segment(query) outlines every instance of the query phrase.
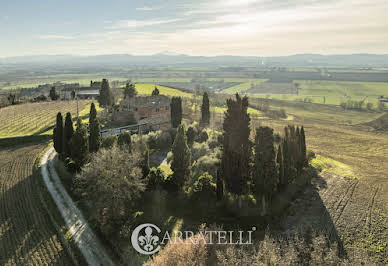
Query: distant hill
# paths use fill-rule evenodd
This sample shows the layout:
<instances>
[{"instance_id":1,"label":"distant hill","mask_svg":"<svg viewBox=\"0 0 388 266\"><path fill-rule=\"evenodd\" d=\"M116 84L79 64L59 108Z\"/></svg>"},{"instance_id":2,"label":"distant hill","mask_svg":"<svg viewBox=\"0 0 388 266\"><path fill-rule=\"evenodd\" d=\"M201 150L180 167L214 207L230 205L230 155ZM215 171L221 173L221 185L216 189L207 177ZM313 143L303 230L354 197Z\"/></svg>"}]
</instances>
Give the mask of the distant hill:
<instances>
[{"instance_id":1,"label":"distant hill","mask_svg":"<svg viewBox=\"0 0 388 266\"><path fill-rule=\"evenodd\" d=\"M84 66L100 64L107 66L132 66L136 65L143 66L153 66L184 65L201 66L205 65L220 66L243 66L248 67L261 65L277 67L286 66L313 66L322 67L326 66L335 67L358 67L362 68L373 67L388 67L388 55L366 54L330 55L308 54L302 54L287 56L269 57L237 56L216 56L212 57L198 56L191 56L169 52L163 52L158 54L145 56L139 56L127 54L115 54L107 55L85 56L61 55L27 56L0 58L0 64L23 64L56 65L75 65Z\"/></svg>"}]
</instances>

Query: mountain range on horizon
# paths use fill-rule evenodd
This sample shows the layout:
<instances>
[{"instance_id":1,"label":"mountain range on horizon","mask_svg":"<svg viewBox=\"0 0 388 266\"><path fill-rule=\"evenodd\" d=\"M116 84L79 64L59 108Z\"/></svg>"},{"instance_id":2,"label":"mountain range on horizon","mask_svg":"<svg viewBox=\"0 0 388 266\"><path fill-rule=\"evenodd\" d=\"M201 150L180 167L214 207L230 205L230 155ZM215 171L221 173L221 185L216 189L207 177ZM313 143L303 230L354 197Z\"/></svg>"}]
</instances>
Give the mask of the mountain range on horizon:
<instances>
[{"instance_id":1,"label":"mountain range on horizon","mask_svg":"<svg viewBox=\"0 0 388 266\"><path fill-rule=\"evenodd\" d=\"M8 57L0 58L0 64L7 65L19 64L66 65L70 64L75 65L90 65L101 64L109 66L152 66L193 65L232 66L244 66L249 67L262 65L263 66L316 66L347 67L351 66L356 67L388 67L388 54L334 54L330 55L314 54L298 54L286 56L271 56L267 57L253 56L220 55L216 56L194 56L167 51L151 55L109 54L86 56L62 54L63 55L39 55Z\"/></svg>"}]
</instances>

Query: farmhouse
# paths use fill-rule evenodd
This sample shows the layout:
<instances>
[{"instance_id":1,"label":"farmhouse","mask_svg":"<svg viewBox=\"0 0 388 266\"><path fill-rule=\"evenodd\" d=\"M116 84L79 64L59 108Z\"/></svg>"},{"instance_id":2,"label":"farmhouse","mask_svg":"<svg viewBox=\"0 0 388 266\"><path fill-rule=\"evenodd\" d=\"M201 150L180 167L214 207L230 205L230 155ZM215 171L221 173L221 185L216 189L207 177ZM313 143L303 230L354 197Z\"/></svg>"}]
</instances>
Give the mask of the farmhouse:
<instances>
[{"instance_id":1,"label":"farmhouse","mask_svg":"<svg viewBox=\"0 0 388 266\"><path fill-rule=\"evenodd\" d=\"M83 87L79 88L66 88L61 90L61 98L66 100L70 100L75 98L75 95L77 95L79 99L94 99L98 97L99 95L99 89L101 88L91 87Z\"/></svg>"},{"instance_id":2,"label":"farmhouse","mask_svg":"<svg viewBox=\"0 0 388 266\"><path fill-rule=\"evenodd\" d=\"M139 96L131 98L124 99L120 104L119 110L115 114L112 119L122 125L135 124L147 124L155 128L168 128L170 124L170 100L167 96L159 95L152 95L150 96Z\"/></svg>"}]
</instances>

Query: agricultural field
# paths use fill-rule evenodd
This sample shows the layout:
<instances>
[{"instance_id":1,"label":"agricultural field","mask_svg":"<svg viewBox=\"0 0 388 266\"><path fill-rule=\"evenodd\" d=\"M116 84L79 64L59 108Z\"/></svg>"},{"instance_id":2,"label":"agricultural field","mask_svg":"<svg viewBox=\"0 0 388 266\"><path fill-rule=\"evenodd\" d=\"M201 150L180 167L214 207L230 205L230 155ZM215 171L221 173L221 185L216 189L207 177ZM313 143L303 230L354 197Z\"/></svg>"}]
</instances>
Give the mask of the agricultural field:
<instances>
[{"instance_id":1,"label":"agricultural field","mask_svg":"<svg viewBox=\"0 0 388 266\"><path fill-rule=\"evenodd\" d=\"M77 105L76 101L60 101L56 102L51 102L29 103L10 106L0 109L0 138L5 138L19 136L52 134L52 129L58 112L60 112L64 115L68 112L72 112L73 119L75 119L77 110ZM87 120L91 102L90 100L79 100L79 116L85 121Z\"/></svg>"},{"instance_id":2,"label":"agricultural field","mask_svg":"<svg viewBox=\"0 0 388 266\"><path fill-rule=\"evenodd\" d=\"M0 168L0 260L0 265L71 265L72 261L60 241L55 228L52 223L46 210L43 206L39 196L39 189L36 184L38 177L33 175L33 168L35 161L38 156L46 146L46 143L38 144L30 143L23 146L11 146L0 148L1 167Z\"/></svg>"},{"instance_id":3,"label":"agricultural field","mask_svg":"<svg viewBox=\"0 0 388 266\"><path fill-rule=\"evenodd\" d=\"M379 102L378 97L383 96L388 94L388 83L378 82L347 82L343 81L305 80L297 80L293 83L298 83L300 88L298 95L294 94L273 94L269 92L267 93L254 93L254 90L249 90L248 93L251 97L274 99L286 101L307 101L315 103L334 105L339 105L343 102L352 101L364 101L364 104L372 103L375 109Z\"/></svg>"},{"instance_id":4,"label":"agricultural field","mask_svg":"<svg viewBox=\"0 0 388 266\"><path fill-rule=\"evenodd\" d=\"M153 90L157 87L162 95L173 96L177 96L181 97L190 98L192 97L192 94L175 89L164 86L161 86L153 84L147 84L137 83L135 86L138 93L140 94L151 95Z\"/></svg>"},{"instance_id":5,"label":"agricultural field","mask_svg":"<svg viewBox=\"0 0 388 266\"><path fill-rule=\"evenodd\" d=\"M377 116L373 113L355 112L351 111L341 112L339 108L334 106L314 105L310 107L297 106L290 104L282 107L294 116L293 124L303 124L306 131L306 141L308 150L312 151L316 154L316 158L312 160L312 165L321 171L320 176L313 180L313 187L305 192L297 202L293 203L290 212L281 224L279 230L295 231L301 226L313 228L318 231L323 231L338 236L349 257L360 257L359 252L361 250L381 263L387 263L388 253L388 180L386 176L388 169L387 165L381 162L388 161L388 134L374 132L368 127L359 123L372 120ZM259 119L252 120L252 127L259 126L269 126L281 133L287 121L264 119ZM344 124L340 121L354 121L350 124Z\"/></svg>"},{"instance_id":6,"label":"agricultural field","mask_svg":"<svg viewBox=\"0 0 388 266\"><path fill-rule=\"evenodd\" d=\"M39 85L48 84L60 81L64 83L78 83L82 86L86 86L90 85L90 80L101 80L101 77L105 77L112 81L114 80L123 82L128 80L128 78L120 77L111 73L107 73L99 73L77 74L59 74L43 76L35 76L32 78L19 79L14 81L4 82L6 81L0 82L0 90L8 90L24 88L35 88L39 86Z\"/></svg>"},{"instance_id":7,"label":"agricultural field","mask_svg":"<svg viewBox=\"0 0 388 266\"><path fill-rule=\"evenodd\" d=\"M237 82L241 81L244 82L240 84L229 88L225 90L223 90L223 93L233 94L243 92L251 88L252 84L254 85L254 86L267 81L266 79L233 79L236 83ZM243 81L241 80L245 80Z\"/></svg>"},{"instance_id":8,"label":"agricultural field","mask_svg":"<svg viewBox=\"0 0 388 266\"><path fill-rule=\"evenodd\" d=\"M388 94L388 83L380 82L357 82L335 81L328 81L320 80L316 81L308 80L297 80L293 82L300 84L300 88L299 93L302 95L311 95L334 96L373 96L377 96L384 95Z\"/></svg>"}]
</instances>

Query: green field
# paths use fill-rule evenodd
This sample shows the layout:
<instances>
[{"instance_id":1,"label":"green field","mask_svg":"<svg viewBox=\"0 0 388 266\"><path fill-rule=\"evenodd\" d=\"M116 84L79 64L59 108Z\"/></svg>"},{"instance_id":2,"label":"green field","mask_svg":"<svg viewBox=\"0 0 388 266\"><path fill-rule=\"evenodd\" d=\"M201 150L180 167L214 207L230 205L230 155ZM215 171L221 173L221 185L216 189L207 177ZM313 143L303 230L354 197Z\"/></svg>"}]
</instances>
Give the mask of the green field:
<instances>
[{"instance_id":1,"label":"green field","mask_svg":"<svg viewBox=\"0 0 388 266\"><path fill-rule=\"evenodd\" d=\"M192 96L192 94L175 89L164 86L161 86L153 84L146 84L139 83L135 84L136 89L139 94L151 95L156 86L159 90L161 95L174 96L189 98L193 97Z\"/></svg>"},{"instance_id":2,"label":"green field","mask_svg":"<svg viewBox=\"0 0 388 266\"><path fill-rule=\"evenodd\" d=\"M268 81L265 79L231 79L234 80L229 82L242 82L240 81L244 82L240 84L229 88L222 91L225 93L232 94L233 94L242 92L247 90L250 89L252 84L257 85L266 81ZM245 81L242 81L243 80Z\"/></svg>"},{"instance_id":3,"label":"green field","mask_svg":"<svg viewBox=\"0 0 388 266\"><path fill-rule=\"evenodd\" d=\"M320 80L316 81L306 80L297 80L293 82L299 83L301 88L299 91L300 95L311 95L334 96L377 96L384 95L388 94L388 83L378 82L360 82L338 81L328 81Z\"/></svg>"}]
</instances>

